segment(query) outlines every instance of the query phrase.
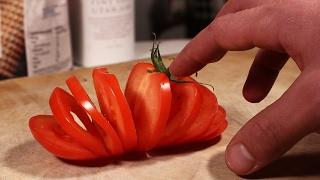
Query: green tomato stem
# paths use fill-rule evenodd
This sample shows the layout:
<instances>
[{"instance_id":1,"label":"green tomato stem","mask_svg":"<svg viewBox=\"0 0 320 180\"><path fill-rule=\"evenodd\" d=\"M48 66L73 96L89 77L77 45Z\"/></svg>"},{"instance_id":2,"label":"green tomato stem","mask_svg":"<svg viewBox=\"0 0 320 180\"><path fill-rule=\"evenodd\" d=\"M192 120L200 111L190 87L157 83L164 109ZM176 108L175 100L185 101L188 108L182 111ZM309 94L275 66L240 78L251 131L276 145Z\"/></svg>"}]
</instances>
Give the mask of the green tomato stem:
<instances>
[{"instance_id":1,"label":"green tomato stem","mask_svg":"<svg viewBox=\"0 0 320 180\"><path fill-rule=\"evenodd\" d=\"M156 35L154 32L154 39L152 48L151 53L151 60L155 69L156 70L152 72L158 72L165 73L170 80L177 83L195 83L191 81L178 80L175 76L170 73L169 68L167 68L164 64L160 53L159 46L160 43L156 40ZM203 85L210 86L214 91L214 87L212 85L205 83L198 83ZM196 72L196 76L198 75Z\"/></svg>"},{"instance_id":2,"label":"green tomato stem","mask_svg":"<svg viewBox=\"0 0 320 180\"><path fill-rule=\"evenodd\" d=\"M167 67L164 64L162 58L160 54L159 45L159 43L154 41L153 46L151 52L151 59L156 71L156 72L160 72L164 73L168 75L167 73L169 72Z\"/></svg>"}]
</instances>

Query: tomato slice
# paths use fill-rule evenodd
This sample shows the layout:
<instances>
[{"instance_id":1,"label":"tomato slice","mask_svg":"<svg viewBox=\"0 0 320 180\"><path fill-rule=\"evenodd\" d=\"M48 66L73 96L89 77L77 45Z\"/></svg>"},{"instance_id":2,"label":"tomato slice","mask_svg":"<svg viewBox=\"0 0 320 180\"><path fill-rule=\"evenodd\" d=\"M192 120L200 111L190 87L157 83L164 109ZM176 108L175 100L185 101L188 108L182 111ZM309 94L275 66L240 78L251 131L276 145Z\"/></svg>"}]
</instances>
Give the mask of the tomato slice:
<instances>
[{"instance_id":1,"label":"tomato slice","mask_svg":"<svg viewBox=\"0 0 320 180\"><path fill-rule=\"evenodd\" d=\"M101 135L102 135L105 145L107 149L111 154L112 155L119 155L123 153L124 151L123 146L119 137L107 119L99 112L82 86L78 80L75 76L70 76L72 77L68 78L66 82L71 92L74 96L76 100L85 110L91 117L92 119L96 124Z\"/></svg>"},{"instance_id":2,"label":"tomato slice","mask_svg":"<svg viewBox=\"0 0 320 180\"><path fill-rule=\"evenodd\" d=\"M228 123L226 120L226 113L223 107L219 106L218 109L218 111L216 115L212 121L207 131L203 136L204 137L199 138L199 140L204 141L212 139L220 135L226 128L228 124Z\"/></svg>"},{"instance_id":3,"label":"tomato slice","mask_svg":"<svg viewBox=\"0 0 320 180\"><path fill-rule=\"evenodd\" d=\"M149 63L137 63L132 69L128 78L128 79L125 90L125 96L129 105L130 109L133 110L134 108L136 97L137 94L139 94L137 86L141 83L147 72L148 71L153 71L154 69L153 65Z\"/></svg>"},{"instance_id":4,"label":"tomato slice","mask_svg":"<svg viewBox=\"0 0 320 180\"><path fill-rule=\"evenodd\" d=\"M111 124L117 132L124 146L127 151L133 150L137 145L137 136L135 127L130 108L126 99L124 95L121 90L120 86L115 76L112 74L107 73L107 68L97 68L93 70L93 77L94 85L102 114L109 120Z\"/></svg>"},{"instance_id":5,"label":"tomato slice","mask_svg":"<svg viewBox=\"0 0 320 180\"><path fill-rule=\"evenodd\" d=\"M82 108L78 104L72 96L61 88L55 88L51 95L50 100L50 106L53 114L58 123L64 131L72 137L76 141L88 149L92 152L100 156L106 156L107 153L101 140L96 128L90 119ZM75 113L82 122L86 129L86 130L81 127L75 120L71 113L71 112Z\"/></svg>"},{"instance_id":6,"label":"tomato slice","mask_svg":"<svg viewBox=\"0 0 320 180\"><path fill-rule=\"evenodd\" d=\"M160 139L165 127L170 113L171 103L171 97L172 99L170 84L168 77L164 73L152 72L148 72L152 66L145 64L137 64L133 69L130 75L127 85L125 93L132 112L136 127L138 138L138 145L137 149L141 151L147 151L155 147Z\"/></svg>"},{"instance_id":7,"label":"tomato slice","mask_svg":"<svg viewBox=\"0 0 320 180\"><path fill-rule=\"evenodd\" d=\"M201 85L198 85L201 96L202 102L200 106L200 111L198 115L191 125L184 130L183 133L183 137L175 143L177 143L177 144L197 141L206 131L210 125L212 120L216 114L218 109L218 103L216 97L210 90L205 87Z\"/></svg>"},{"instance_id":8,"label":"tomato slice","mask_svg":"<svg viewBox=\"0 0 320 180\"><path fill-rule=\"evenodd\" d=\"M164 146L168 145L173 144L182 136L182 133L185 128L190 126L199 114L200 110L201 100L201 96L198 88L198 84L194 82L194 80L190 78L185 78L184 81L188 81L188 83L181 83L171 82L172 96L171 110L169 119L167 123L166 128L160 142L157 146Z\"/></svg>"},{"instance_id":9,"label":"tomato slice","mask_svg":"<svg viewBox=\"0 0 320 180\"><path fill-rule=\"evenodd\" d=\"M89 150L85 148L80 144L76 141L60 127L56 120L54 116L50 115L39 115L31 118L29 122L29 126L34 137L43 147L56 156L62 158L72 160L86 160L98 158L99 156L95 154Z\"/></svg>"}]
</instances>

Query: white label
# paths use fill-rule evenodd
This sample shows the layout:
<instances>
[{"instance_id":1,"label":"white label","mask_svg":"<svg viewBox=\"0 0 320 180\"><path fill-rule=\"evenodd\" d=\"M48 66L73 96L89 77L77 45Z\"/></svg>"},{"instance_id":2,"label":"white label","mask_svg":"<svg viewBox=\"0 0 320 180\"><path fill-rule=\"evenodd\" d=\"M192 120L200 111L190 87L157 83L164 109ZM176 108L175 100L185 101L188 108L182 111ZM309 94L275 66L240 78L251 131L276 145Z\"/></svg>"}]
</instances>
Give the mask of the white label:
<instances>
[{"instance_id":1,"label":"white label","mask_svg":"<svg viewBox=\"0 0 320 180\"><path fill-rule=\"evenodd\" d=\"M68 7L67 0L25 0L24 7L25 15L24 19L26 48L27 58L28 75L34 75L67 70L72 67L72 60L71 47L70 32L68 16Z\"/></svg>"},{"instance_id":2,"label":"white label","mask_svg":"<svg viewBox=\"0 0 320 180\"><path fill-rule=\"evenodd\" d=\"M81 34L82 44L82 49L80 51L82 54L81 60L82 60L81 64L85 66L89 66L109 64L130 60L133 58L134 48L134 0L82 0L82 15L81 30L84 32Z\"/></svg>"},{"instance_id":3,"label":"white label","mask_svg":"<svg viewBox=\"0 0 320 180\"><path fill-rule=\"evenodd\" d=\"M133 13L132 15L133 4L133 0L89 0L89 6L87 20L91 28L89 34L93 35L93 39L102 41L112 39L123 39L129 36L133 31L132 21Z\"/></svg>"}]
</instances>

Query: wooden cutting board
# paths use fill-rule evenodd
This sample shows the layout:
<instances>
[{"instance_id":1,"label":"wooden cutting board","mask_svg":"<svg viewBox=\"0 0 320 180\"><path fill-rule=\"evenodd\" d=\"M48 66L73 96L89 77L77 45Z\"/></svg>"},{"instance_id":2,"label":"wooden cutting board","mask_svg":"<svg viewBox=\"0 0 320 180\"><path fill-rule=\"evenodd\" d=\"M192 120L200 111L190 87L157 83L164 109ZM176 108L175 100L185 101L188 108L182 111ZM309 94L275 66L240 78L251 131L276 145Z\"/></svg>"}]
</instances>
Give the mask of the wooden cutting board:
<instances>
[{"instance_id":1,"label":"wooden cutting board","mask_svg":"<svg viewBox=\"0 0 320 180\"><path fill-rule=\"evenodd\" d=\"M67 163L56 158L41 147L33 138L28 127L28 121L31 116L38 114L50 114L48 99L53 88L57 86L66 88L65 79L72 74L77 76L93 98L95 94L91 78L91 69L82 69L58 74L10 80L0 82L0 179L96 179L138 179L156 180L221 179L242 179L228 170L224 161L224 151L229 141L241 126L258 112L278 98L285 91L298 75L299 71L292 61L288 62L272 90L265 100L257 104L251 104L245 101L241 94L244 81L256 50L244 52L231 52L220 62L209 65L199 72L197 80L214 85L219 103L226 108L229 126L218 142L209 144L200 144L189 147L182 147L178 150L170 150L151 153L147 158L136 154L128 156L118 161L106 163L96 167L87 167ZM304 179L320 179L320 135L312 134L305 138L280 160L253 176L245 178ZM117 75L123 89L131 68L134 62L108 66L109 71Z\"/></svg>"}]
</instances>

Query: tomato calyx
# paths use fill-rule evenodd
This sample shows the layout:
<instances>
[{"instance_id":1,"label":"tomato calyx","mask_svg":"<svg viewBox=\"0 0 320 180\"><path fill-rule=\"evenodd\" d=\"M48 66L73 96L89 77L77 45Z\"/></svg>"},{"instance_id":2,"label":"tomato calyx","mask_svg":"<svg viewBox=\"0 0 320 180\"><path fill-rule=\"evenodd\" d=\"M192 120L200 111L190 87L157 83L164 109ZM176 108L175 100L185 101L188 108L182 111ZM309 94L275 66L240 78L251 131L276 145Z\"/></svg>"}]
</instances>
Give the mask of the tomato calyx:
<instances>
[{"instance_id":1,"label":"tomato calyx","mask_svg":"<svg viewBox=\"0 0 320 180\"><path fill-rule=\"evenodd\" d=\"M151 51L151 60L156 72L160 72L165 73L169 78L171 75L171 74L168 69L164 64L162 58L160 54L159 45L160 43L156 41L156 38L153 43L153 45Z\"/></svg>"},{"instance_id":2,"label":"tomato calyx","mask_svg":"<svg viewBox=\"0 0 320 180\"><path fill-rule=\"evenodd\" d=\"M153 65L155 69L153 70L148 70L148 73L158 72L166 74L170 81L172 81L178 83L194 83L194 81L190 81L179 79L170 73L169 68L167 68L164 64L160 53L159 44L161 43L156 40L156 35L154 34L155 37L151 51L151 60ZM214 92L214 86L208 83L198 82L200 84L205 86L209 86ZM196 72L196 77L198 76L198 72Z\"/></svg>"},{"instance_id":3,"label":"tomato calyx","mask_svg":"<svg viewBox=\"0 0 320 180\"><path fill-rule=\"evenodd\" d=\"M163 60L161 56L159 47L160 43L156 38L156 34L154 32L154 39L151 51L151 60L154 67L155 68L154 71L147 71L151 73L154 72L158 72L166 74L166 75L169 79L171 81L179 83L192 83L192 82L181 80L176 77L170 73L169 68L167 68L163 62Z\"/></svg>"},{"instance_id":4,"label":"tomato calyx","mask_svg":"<svg viewBox=\"0 0 320 180\"><path fill-rule=\"evenodd\" d=\"M167 68L163 62L163 60L160 53L159 47L160 41L159 43L156 39L156 35L154 34L155 37L151 51L151 60L153 65L155 69L154 70L150 70L147 72L151 73L154 72L158 72L166 74L166 75L169 79L171 81L178 83L193 83L195 82L189 81L187 81L179 79L170 73L169 68Z\"/></svg>"}]
</instances>

